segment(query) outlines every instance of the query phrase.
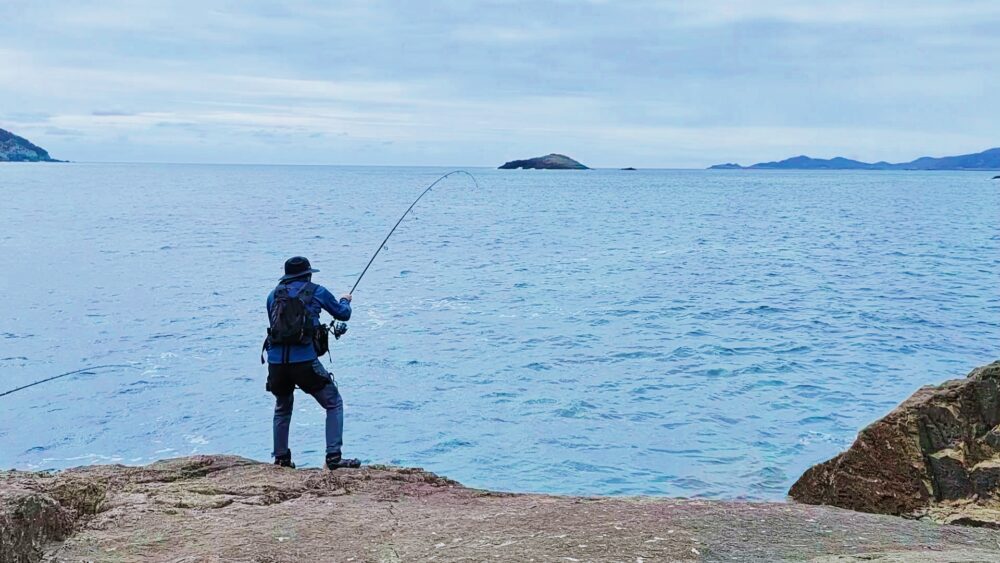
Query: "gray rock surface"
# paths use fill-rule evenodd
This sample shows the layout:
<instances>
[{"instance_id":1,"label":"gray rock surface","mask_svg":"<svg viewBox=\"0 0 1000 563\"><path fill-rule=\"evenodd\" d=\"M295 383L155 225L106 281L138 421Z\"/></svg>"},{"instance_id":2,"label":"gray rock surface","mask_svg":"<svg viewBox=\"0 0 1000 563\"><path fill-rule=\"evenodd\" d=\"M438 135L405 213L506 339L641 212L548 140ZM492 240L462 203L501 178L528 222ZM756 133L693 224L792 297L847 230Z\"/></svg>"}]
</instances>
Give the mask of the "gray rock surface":
<instances>
[{"instance_id":1,"label":"gray rock surface","mask_svg":"<svg viewBox=\"0 0 1000 563\"><path fill-rule=\"evenodd\" d=\"M0 492L0 563L9 563L35 560L49 542L65 539L73 529L74 514L49 495L35 491L14 487L4 487Z\"/></svg>"},{"instance_id":2,"label":"gray rock surface","mask_svg":"<svg viewBox=\"0 0 1000 563\"><path fill-rule=\"evenodd\" d=\"M54 474L0 471L0 563L47 561L295 562L316 561L802 561L817 558L824 561L1000 561L1000 532L792 503L763 503L650 498L596 498L499 493L470 489L422 470L373 466L341 471L287 469L232 456L199 456L162 461L145 467L89 466Z\"/></svg>"}]
</instances>

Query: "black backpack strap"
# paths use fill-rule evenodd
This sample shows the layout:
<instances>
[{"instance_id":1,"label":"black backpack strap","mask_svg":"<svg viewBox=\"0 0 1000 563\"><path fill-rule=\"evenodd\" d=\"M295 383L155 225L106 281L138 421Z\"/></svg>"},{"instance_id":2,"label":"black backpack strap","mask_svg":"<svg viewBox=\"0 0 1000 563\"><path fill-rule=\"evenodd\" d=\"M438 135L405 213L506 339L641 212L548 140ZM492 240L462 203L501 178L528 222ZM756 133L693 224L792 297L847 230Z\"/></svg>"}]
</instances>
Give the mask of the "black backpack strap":
<instances>
[{"instance_id":1,"label":"black backpack strap","mask_svg":"<svg viewBox=\"0 0 1000 563\"><path fill-rule=\"evenodd\" d=\"M273 292L273 300L272 305L280 299L288 296L288 287L283 283L278 284ZM269 309L269 317L271 313Z\"/></svg>"},{"instance_id":2,"label":"black backpack strap","mask_svg":"<svg viewBox=\"0 0 1000 563\"><path fill-rule=\"evenodd\" d=\"M306 283L299 291L296 296L296 297L300 299L303 303L308 305L311 301L317 289L317 285L310 282L306 282Z\"/></svg>"},{"instance_id":3,"label":"black backpack strap","mask_svg":"<svg viewBox=\"0 0 1000 563\"><path fill-rule=\"evenodd\" d=\"M283 281L276 286L273 294L275 303L280 298L288 296L288 287ZM270 326L267 330L267 335L264 340L262 346L260 358L262 364L266 364L266 354L270 347L270 334L271 330ZM271 317L273 310L269 310L269 321L273 322L275 318ZM285 361L284 353L282 361Z\"/></svg>"}]
</instances>

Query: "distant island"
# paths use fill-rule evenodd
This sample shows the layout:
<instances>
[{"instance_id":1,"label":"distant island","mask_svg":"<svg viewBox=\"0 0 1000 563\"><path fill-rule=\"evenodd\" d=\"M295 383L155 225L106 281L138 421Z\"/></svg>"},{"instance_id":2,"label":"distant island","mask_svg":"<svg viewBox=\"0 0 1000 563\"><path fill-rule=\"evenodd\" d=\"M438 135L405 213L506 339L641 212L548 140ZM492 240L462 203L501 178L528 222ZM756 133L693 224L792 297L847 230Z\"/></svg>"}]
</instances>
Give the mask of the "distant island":
<instances>
[{"instance_id":1,"label":"distant island","mask_svg":"<svg viewBox=\"0 0 1000 563\"><path fill-rule=\"evenodd\" d=\"M588 167L575 160L564 155L554 153L545 156L537 157L524 160L516 160L507 162L498 168L500 169L561 169L584 170L590 169Z\"/></svg>"},{"instance_id":2,"label":"distant island","mask_svg":"<svg viewBox=\"0 0 1000 563\"><path fill-rule=\"evenodd\" d=\"M58 160L51 158L48 152L44 149L35 145L26 139L0 128L0 162L63 162Z\"/></svg>"},{"instance_id":3,"label":"distant island","mask_svg":"<svg viewBox=\"0 0 1000 563\"><path fill-rule=\"evenodd\" d=\"M982 152L964 155L941 157L922 157L906 163L889 163L884 161L869 163L838 157L830 159L818 159L805 156L797 156L781 161L760 163L745 167L735 163L720 164L709 167L709 169L778 169L801 170L1000 170L1000 148L993 148Z\"/></svg>"}]
</instances>

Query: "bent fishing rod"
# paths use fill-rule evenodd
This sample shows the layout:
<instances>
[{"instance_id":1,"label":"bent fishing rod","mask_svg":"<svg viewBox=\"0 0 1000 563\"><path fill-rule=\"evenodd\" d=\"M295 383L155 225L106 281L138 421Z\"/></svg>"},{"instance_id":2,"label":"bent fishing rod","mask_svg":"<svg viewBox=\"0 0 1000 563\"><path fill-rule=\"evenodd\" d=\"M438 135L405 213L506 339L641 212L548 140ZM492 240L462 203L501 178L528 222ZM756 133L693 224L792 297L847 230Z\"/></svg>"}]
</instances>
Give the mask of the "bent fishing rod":
<instances>
[{"instance_id":1,"label":"bent fishing rod","mask_svg":"<svg viewBox=\"0 0 1000 563\"><path fill-rule=\"evenodd\" d=\"M470 173L464 170L455 170L441 176L428 186L405 211L387 235L369 261L352 288L351 293L353 294L361 280L392 235L406 217L426 194L439 183L450 176L457 174L465 174L472 179L478 190L479 186L477 179ZM0 393L0 398L20 391L44 383L72 375L113 368L135 368L135 365L127 364L109 364L88 367L64 373L37 381ZM338 322L340 326L334 327L332 322L329 329L338 340L346 330L346 325Z\"/></svg>"},{"instance_id":2,"label":"bent fishing rod","mask_svg":"<svg viewBox=\"0 0 1000 563\"><path fill-rule=\"evenodd\" d=\"M459 169L447 173L438 178L423 190L400 217L381 243L357 279L349 293L353 294L362 279L372 265L376 258L385 247L389 239L407 216L414 208L419 201L439 183L450 176L457 174L464 174L472 179L477 189L479 188L478 180L472 174L465 170ZM347 332L347 324L344 322L339 322L331 320L329 325L323 324L320 325L320 330L324 330L333 335L337 341Z\"/></svg>"},{"instance_id":3,"label":"bent fishing rod","mask_svg":"<svg viewBox=\"0 0 1000 563\"><path fill-rule=\"evenodd\" d=\"M351 290L352 295L367 271L381 251L385 246L389 239L406 217L423 197L433 188L439 183L450 176L457 174L464 174L471 178L478 190L479 186L478 181L472 174L467 171L459 169L450 172L441 176L427 187L413 202L402 215L379 246L359 276Z\"/></svg>"}]
</instances>

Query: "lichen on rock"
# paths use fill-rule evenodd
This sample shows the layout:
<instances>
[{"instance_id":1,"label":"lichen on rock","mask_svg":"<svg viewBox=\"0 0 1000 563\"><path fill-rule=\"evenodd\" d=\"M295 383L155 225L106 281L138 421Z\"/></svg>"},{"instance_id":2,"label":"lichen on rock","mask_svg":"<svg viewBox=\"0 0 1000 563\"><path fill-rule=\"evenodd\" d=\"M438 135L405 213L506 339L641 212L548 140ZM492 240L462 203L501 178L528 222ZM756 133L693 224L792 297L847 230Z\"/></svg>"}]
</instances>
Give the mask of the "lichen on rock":
<instances>
[{"instance_id":1,"label":"lichen on rock","mask_svg":"<svg viewBox=\"0 0 1000 563\"><path fill-rule=\"evenodd\" d=\"M1000 527L1000 437L1000 361L974 370L965 378L922 388L883 418L863 429L854 443L847 451L828 461L810 468L792 487L789 494L795 500L811 504L825 504L867 512L915 517L927 516L938 521Z\"/></svg>"},{"instance_id":2,"label":"lichen on rock","mask_svg":"<svg viewBox=\"0 0 1000 563\"><path fill-rule=\"evenodd\" d=\"M26 489L15 488L4 485L0 490L0 563L15 563L37 560L46 544L66 538L73 531L74 519L73 514L52 497L43 493Z\"/></svg>"},{"instance_id":3,"label":"lichen on rock","mask_svg":"<svg viewBox=\"0 0 1000 563\"><path fill-rule=\"evenodd\" d=\"M597 498L487 492L469 488L421 469L375 466L346 470L290 469L233 456L194 456L155 463L144 467L90 466L54 473L0 472L0 563L32 563L40 561L266 561L274 563L309 561L504 561L578 560L582 561L803 560L834 555L841 561L871 560L878 554L898 554L900 561L924 561L927 553L947 553L948 561L1000 560L1000 531L955 527L945 530L931 523L802 504L648 498Z\"/></svg>"}]
</instances>

